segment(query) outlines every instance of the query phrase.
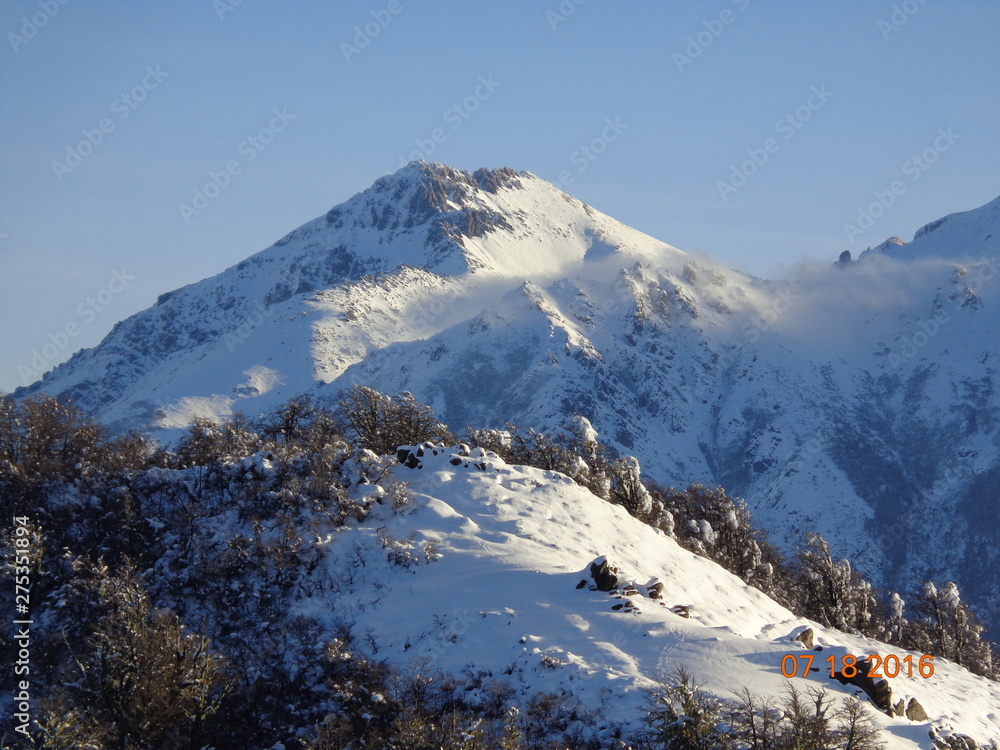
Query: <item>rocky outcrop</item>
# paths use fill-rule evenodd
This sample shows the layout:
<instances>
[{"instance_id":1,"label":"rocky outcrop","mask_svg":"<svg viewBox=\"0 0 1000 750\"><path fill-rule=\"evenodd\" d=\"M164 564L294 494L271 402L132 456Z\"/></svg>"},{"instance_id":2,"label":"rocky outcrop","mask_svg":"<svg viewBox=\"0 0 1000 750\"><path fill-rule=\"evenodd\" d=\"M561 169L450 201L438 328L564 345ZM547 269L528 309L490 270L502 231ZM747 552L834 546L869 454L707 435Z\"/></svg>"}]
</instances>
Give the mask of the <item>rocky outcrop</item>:
<instances>
[{"instance_id":1,"label":"rocky outcrop","mask_svg":"<svg viewBox=\"0 0 1000 750\"><path fill-rule=\"evenodd\" d=\"M601 557L590 564L590 574L595 584L596 590L608 592L618 589L618 569L610 565L609 560L605 557Z\"/></svg>"},{"instance_id":2,"label":"rocky outcrop","mask_svg":"<svg viewBox=\"0 0 1000 750\"><path fill-rule=\"evenodd\" d=\"M849 684L861 688L869 697L873 705L890 716L903 717L915 722L926 722L930 718L926 711L917 699L913 697L894 700L891 686L888 679L883 677L870 677L868 673L872 672L873 663L866 659L858 659L857 664L857 673L851 677L847 677L841 672L834 672L834 678L842 684Z\"/></svg>"},{"instance_id":3,"label":"rocky outcrop","mask_svg":"<svg viewBox=\"0 0 1000 750\"><path fill-rule=\"evenodd\" d=\"M810 628L806 628L799 633L799 634L795 636L794 640L800 642L807 649L812 650L815 644L814 637L814 631Z\"/></svg>"},{"instance_id":4,"label":"rocky outcrop","mask_svg":"<svg viewBox=\"0 0 1000 750\"><path fill-rule=\"evenodd\" d=\"M930 718L923 707L916 698L911 698L907 704L903 715L908 719L915 722L924 722L929 720Z\"/></svg>"},{"instance_id":5,"label":"rocky outcrop","mask_svg":"<svg viewBox=\"0 0 1000 750\"><path fill-rule=\"evenodd\" d=\"M575 589L589 588L589 590L607 592L620 602L612 605L612 610L623 612L639 612L640 602L647 599L661 607L667 607L667 603L663 600L665 587L663 582L656 577L650 578L646 584L642 585L623 576L618 568L610 563L606 556L601 556L592 561L586 570L589 576L579 581ZM686 605L674 605L670 611L684 618L690 618L690 607Z\"/></svg>"},{"instance_id":6,"label":"rocky outcrop","mask_svg":"<svg viewBox=\"0 0 1000 750\"><path fill-rule=\"evenodd\" d=\"M398 463L410 469L423 469L422 459L426 456L451 455L447 462L452 466L477 469L484 472L488 466L486 459L498 457L495 453L479 448L474 449L465 444L447 447L442 444L428 441L415 446L411 445L401 445L396 448L396 458Z\"/></svg>"},{"instance_id":7,"label":"rocky outcrop","mask_svg":"<svg viewBox=\"0 0 1000 750\"><path fill-rule=\"evenodd\" d=\"M979 750L982 746L974 739L964 734L958 733L945 729L944 730L932 728L929 733L929 737L933 741L935 750ZM984 750L988 750L996 745L985 746Z\"/></svg>"},{"instance_id":8,"label":"rocky outcrop","mask_svg":"<svg viewBox=\"0 0 1000 750\"><path fill-rule=\"evenodd\" d=\"M664 586L663 582L656 578L652 578L646 585L647 596L653 599L663 599L663 592Z\"/></svg>"},{"instance_id":9,"label":"rocky outcrop","mask_svg":"<svg viewBox=\"0 0 1000 750\"><path fill-rule=\"evenodd\" d=\"M849 677L842 672L836 672L832 675L839 683L853 685L862 689L869 697L874 705L884 712L890 715L895 715L895 707L892 701L892 692L887 679L883 678L870 677L869 672L873 671L873 664L866 659L859 659L856 664L856 674Z\"/></svg>"}]
</instances>

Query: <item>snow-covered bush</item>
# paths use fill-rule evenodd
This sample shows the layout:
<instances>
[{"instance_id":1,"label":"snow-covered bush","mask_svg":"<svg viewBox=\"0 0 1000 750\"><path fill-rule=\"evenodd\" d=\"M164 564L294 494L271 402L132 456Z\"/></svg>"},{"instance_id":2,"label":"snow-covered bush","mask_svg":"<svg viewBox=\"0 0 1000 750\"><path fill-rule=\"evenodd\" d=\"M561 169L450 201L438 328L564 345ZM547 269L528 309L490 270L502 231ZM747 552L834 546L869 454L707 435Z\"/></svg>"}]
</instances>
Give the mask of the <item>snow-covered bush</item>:
<instances>
[{"instance_id":1,"label":"snow-covered bush","mask_svg":"<svg viewBox=\"0 0 1000 750\"><path fill-rule=\"evenodd\" d=\"M679 669L676 675L662 681L658 687L650 691L647 704L648 726L642 737L643 747L688 750L879 750L885 746L879 739L879 732L869 719L865 705L853 698L838 704L824 688L814 688L804 694L790 686L785 700L773 702L759 698L744 687L735 700L722 701L702 691L687 670Z\"/></svg>"},{"instance_id":2,"label":"snow-covered bush","mask_svg":"<svg viewBox=\"0 0 1000 750\"><path fill-rule=\"evenodd\" d=\"M225 659L213 649L206 636L189 631L170 610L155 609L134 568L125 564L116 572L102 564L89 565L93 631L82 643L73 644L73 658L64 662L60 683L64 686L46 721L47 732L61 731L52 710L74 713L77 723L93 738L99 737L104 746L131 749L198 743L200 726L220 708L229 688Z\"/></svg>"},{"instance_id":3,"label":"snow-covered bush","mask_svg":"<svg viewBox=\"0 0 1000 750\"><path fill-rule=\"evenodd\" d=\"M931 582L926 582L912 604L913 618L904 625L903 645L912 650L946 658L965 667L976 674L995 678L999 676L996 654L990 643L982 638L984 626L961 598L957 585L950 582L940 589Z\"/></svg>"},{"instance_id":4,"label":"snow-covered bush","mask_svg":"<svg viewBox=\"0 0 1000 750\"><path fill-rule=\"evenodd\" d=\"M504 430L488 428L480 429L470 428L465 432L468 442L487 451L495 453L508 463L561 472L603 499L611 499L613 481L612 472L614 463L609 449L598 441L598 434L587 418L575 416L553 434L541 433L530 427L524 428L509 423ZM623 475L627 475L627 466L617 466Z\"/></svg>"},{"instance_id":5,"label":"snow-covered bush","mask_svg":"<svg viewBox=\"0 0 1000 750\"><path fill-rule=\"evenodd\" d=\"M610 464L606 473L609 478L609 500L614 503L623 506L632 516L648 522L654 515L654 502L651 494L642 479L640 466L637 459L629 455Z\"/></svg>"},{"instance_id":6,"label":"snow-covered bush","mask_svg":"<svg viewBox=\"0 0 1000 750\"><path fill-rule=\"evenodd\" d=\"M674 536L681 545L718 563L745 581L787 606L793 604L793 584L780 554L753 525L746 505L740 498L730 498L722 487L712 489L700 484L692 484L686 490L664 489L656 485L650 485L654 510L658 515L653 524Z\"/></svg>"},{"instance_id":7,"label":"snow-covered bush","mask_svg":"<svg viewBox=\"0 0 1000 750\"><path fill-rule=\"evenodd\" d=\"M392 397L365 386L356 385L340 395L334 413L335 423L341 433L362 447L370 450L379 455L393 454L399 445L415 445L428 440L454 442L454 438L445 425L439 422L431 409L417 401L408 391Z\"/></svg>"},{"instance_id":8,"label":"snow-covered bush","mask_svg":"<svg viewBox=\"0 0 1000 750\"><path fill-rule=\"evenodd\" d=\"M680 667L675 676L662 681L658 688L650 691L648 695L646 722L649 726L643 737L651 748L668 748L680 750L722 750L733 747L722 730L724 703L701 690L689 672Z\"/></svg>"},{"instance_id":9,"label":"snow-covered bush","mask_svg":"<svg viewBox=\"0 0 1000 750\"><path fill-rule=\"evenodd\" d=\"M879 618L879 603L872 585L852 567L847 559L836 560L832 557L828 543L819 535L813 534L806 537L805 544L798 550L797 569L797 579L800 584L802 613L824 625L848 632L877 635L880 629Z\"/></svg>"},{"instance_id":10,"label":"snow-covered bush","mask_svg":"<svg viewBox=\"0 0 1000 750\"><path fill-rule=\"evenodd\" d=\"M231 419L220 422L204 417L195 417L186 436L182 439L177 452L181 467L198 466L209 466L216 462L235 461L261 450L262 442L249 420L242 415L237 414Z\"/></svg>"},{"instance_id":11,"label":"snow-covered bush","mask_svg":"<svg viewBox=\"0 0 1000 750\"><path fill-rule=\"evenodd\" d=\"M620 733L588 714L570 697L547 694L527 696L504 682L505 676L462 674L412 682L376 660L377 638L370 637L371 655L351 638L348 625L331 635L331 621L320 609L338 602L361 609L387 595L380 577L412 574L441 556L432 543L378 532L378 524L415 506L396 466L395 448L449 435L430 410L405 393L395 398L357 387L332 411L299 398L259 420L196 421L176 452L156 451L139 437L112 437L71 407L51 400L0 403L0 498L8 509L30 508L32 616L40 625L32 642L32 678L39 700L36 746L47 748L189 746L231 750L291 742L312 727L311 747L474 747L485 750L533 747L619 747ZM526 429L469 431L477 450L462 446L448 452L456 467L497 458L558 471L774 596L815 585L811 606L840 627L875 629L988 674L991 655L956 589L928 589L913 602L910 622L898 597L886 611L871 606L870 589L845 563L834 562L819 540L806 549L795 580L751 524L744 505L720 489L663 490L644 480L635 459L612 456L586 418L573 419L553 436ZM824 602L817 592L825 577L862 595ZM12 559L9 528L0 532L3 559ZM0 656L13 664L12 641L0 639ZM149 731L140 743L134 736L140 720Z\"/></svg>"}]
</instances>

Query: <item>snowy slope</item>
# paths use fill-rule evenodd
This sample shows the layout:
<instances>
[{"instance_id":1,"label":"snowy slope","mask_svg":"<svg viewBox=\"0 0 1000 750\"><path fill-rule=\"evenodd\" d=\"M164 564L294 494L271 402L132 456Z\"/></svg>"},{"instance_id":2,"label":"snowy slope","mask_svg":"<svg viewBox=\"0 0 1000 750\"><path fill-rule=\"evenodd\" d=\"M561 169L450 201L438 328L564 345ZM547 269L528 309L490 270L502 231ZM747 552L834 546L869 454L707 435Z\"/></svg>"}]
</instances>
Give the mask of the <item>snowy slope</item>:
<instances>
[{"instance_id":1,"label":"snowy slope","mask_svg":"<svg viewBox=\"0 0 1000 750\"><path fill-rule=\"evenodd\" d=\"M922 579L956 580L988 619L1000 624L1000 397L994 368L1000 353L997 282L1000 265L1000 200L926 226L910 244L891 240L852 263L802 269L786 281L763 281L689 255L617 222L531 174L504 169L465 172L436 164L411 164L229 270L161 297L157 305L120 323L97 348L80 353L30 388L70 397L112 426L159 425L169 438L197 415L257 414L303 392L328 400L352 382L394 393L406 389L435 408L452 429L519 423L550 430L575 413L586 415L617 450L638 456L648 475L666 484L719 483L749 501L756 522L789 547L806 531L818 532L881 584L906 591Z\"/></svg>"},{"instance_id":2,"label":"snowy slope","mask_svg":"<svg viewBox=\"0 0 1000 750\"><path fill-rule=\"evenodd\" d=\"M815 655L819 667L828 655L906 653L866 639L828 630L795 616L715 564L686 551L661 532L643 524L557 473L508 465L498 458L427 446L419 469L395 468L395 476L410 483L414 499L400 512L381 506L363 522L324 538L330 571L338 574L363 537L368 561L353 584L356 595L302 602L301 613L325 621L341 615L354 620L357 634L371 629L377 636L378 655L401 667L413 663L458 674L490 673L524 693L565 691L603 718L592 731L618 724L637 729L645 689L683 666L718 697L732 698L743 686L760 695L782 698L791 682L800 688L821 685L841 697L854 691L824 676L824 670L790 679L781 675L782 656L810 654L794 637L810 626L823 650ZM962 732L982 742L1000 738L1000 685L938 660L934 676L890 679L894 698L916 698L931 717L927 723L889 717L870 707L869 716L884 732L889 749L931 748L930 729ZM406 567L386 563L385 539L412 539L411 548L431 541L436 561ZM618 568L620 585L636 584L631 596L577 585L584 580L591 584L589 565L602 556ZM662 600L647 595L655 580L662 582ZM690 608L688 619L671 611L678 604Z\"/></svg>"}]
</instances>

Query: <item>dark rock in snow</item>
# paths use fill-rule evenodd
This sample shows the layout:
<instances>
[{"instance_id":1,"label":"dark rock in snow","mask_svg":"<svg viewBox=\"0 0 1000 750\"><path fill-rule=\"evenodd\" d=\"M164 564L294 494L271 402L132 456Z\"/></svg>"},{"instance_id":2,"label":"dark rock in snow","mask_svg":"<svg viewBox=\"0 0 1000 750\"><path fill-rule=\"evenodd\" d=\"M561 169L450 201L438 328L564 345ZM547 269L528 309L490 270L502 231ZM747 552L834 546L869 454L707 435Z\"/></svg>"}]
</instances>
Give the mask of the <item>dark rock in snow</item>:
<instances>
[{"instance_id":1,"label":"dark rock in snow","mask_svg":"<svg viewBox=\"0 0 1000 750\"><path fill-rule=\"evenodd\" d=\"M814 631L810 628L806 628L796 636L794 640L802 643L804 647L810 650L814 649Z\"/></svg>"},{"instance_id":2,"label":"dark rock in snow","mask_svg":"<svg viewBox=\"0 0 1000 750\"><path fill-rule=\"evenodd\" d=\"M411 469L420 468L421 464L417 456L418 450L411 446L400 446L397 450L397 461L404 466Z\"/></svg>"},{"instance_id":3,"label":"dark rock in snow","mask_svg":"<svg viewBox=\"0 0 1000 750\"><path fill-rule=\"evenodd\" d=\"M591 564L590 569L590 574L595 583L598 590L603 591L611 591L616 589L618 585L618 570L610 565L606 557L600 557Z\"/></svg>"},{"instance_id":4,"label":"dark rock in snow","mask_svg":"<svg viewBox=\"0 0 1000 750\"><path fill-rule=\"evenodd\" d=\"M912 721L919 722L929 721L929 717L925 710L916 698L911 698L906 707L905 714L906 718Z\"/></svg>"},{"instance_id":5,"label":"dark rock in snow","mask_svg":"<svg viewBox=\"0 0 1000 750\"><path fill-rule=\"evenodd\" d=\"M854 685L862 689L869 697L874 705L884 712L892 715L894 711L891 688L886 678L874 678L868 676L874 665L866 659L859 659L856 664L857 672L853 677L847 677L841 672L834 673L834 679L841 683Z\"/></svg>"}]
</instances>

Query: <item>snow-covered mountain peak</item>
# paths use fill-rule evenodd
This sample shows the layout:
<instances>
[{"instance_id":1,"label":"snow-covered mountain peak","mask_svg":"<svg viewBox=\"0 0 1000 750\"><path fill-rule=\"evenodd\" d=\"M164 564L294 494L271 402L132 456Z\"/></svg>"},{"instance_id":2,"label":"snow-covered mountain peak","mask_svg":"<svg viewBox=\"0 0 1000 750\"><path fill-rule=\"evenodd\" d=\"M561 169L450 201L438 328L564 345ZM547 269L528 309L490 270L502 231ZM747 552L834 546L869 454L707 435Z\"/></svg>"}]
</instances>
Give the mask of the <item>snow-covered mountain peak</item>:
<instances>
[{"instance_id":1,"label":"snow-covered mountain peak","mask_svg":"<svg viewBox=\"0 0 1000 750\"><path fill-rule=\"evenodd\" d=\"M483 236L492 231L512 228L497 202L490 199L501 191L523 189L520 176L510 168L480 169L473 173L434 163L412 162L393 174L380 178L368 189L326 213L326 224L335 230L344 230L349 234L373 228L380 233L379 244L390 242L399 235L423 235L423 247L429 251L425 256L398 259L416 266L453 273L478 270L489 267L479 258L465 255L467 240Z\"/></svg>"},{"instance_id":2,"label":"snow-covered mountain peak","mask_svg":"<svg viewBox=\"0 0 1000 750\"><path fill-rule=\"evenodd\" d=\"M575 265L622 254L646 258L681 252L611 219L529 172L516 172L509 167L466 171L435 163L413 162L394 173L378 179L373 186L327 212L324 226L354 246L377 245L386 271L401 263L448 275L479 273L532 278L565 272ZM531 247L520 247L528 236L535 240Z\"/></svg>"},{"instance_id":3,"label":"snow-covered mountain peak","mask_svg":"<svg viewBox=\"0 0 1000 750\"><path fill-rule=\"evenodd\" d=\"M682 273L689 255L616 221L534 175L506 168L466 171L414 161L264 249L215 276L159 296L156 305L121 322L97 349L84 351L46 375L44 386L115 423L146 426L164 409L171 415L166 422L179 426L192 417L226 414L238 399L243 410L265 409L320 382L330 382L371 352L392 343L424 339L473 316L527 280L542 288L560 279L581 276L603 280L639 263ZM273 374L268 391L246 389L247 374L264 366Z\"/></svg>"},{"instance_id":4,"label":"snow-covered mountain peak","mask_svg":"<svg viewBox=\"0 0 1000 750\"><path fill-rule=\"evenodd\" d=\"M979 208L950 214L929 223L917 230L912 241L907 243L896 237L890 238L878 246L862 253L860 259L881 255L902 260L946 259L958 261L1000 255L1000 196Z\"/></svg>"}]
</instances>

